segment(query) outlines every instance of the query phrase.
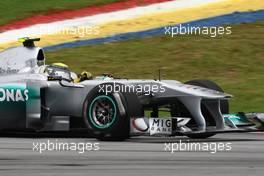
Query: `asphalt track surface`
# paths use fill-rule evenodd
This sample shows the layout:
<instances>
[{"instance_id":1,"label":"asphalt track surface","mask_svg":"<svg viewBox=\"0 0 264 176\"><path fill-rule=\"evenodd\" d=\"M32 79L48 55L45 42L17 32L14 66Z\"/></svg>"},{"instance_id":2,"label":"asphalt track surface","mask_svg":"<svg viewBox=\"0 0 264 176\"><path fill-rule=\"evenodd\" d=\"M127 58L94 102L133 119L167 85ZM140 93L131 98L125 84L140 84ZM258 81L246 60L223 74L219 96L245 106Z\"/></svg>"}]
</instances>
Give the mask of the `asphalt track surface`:
<instances>
[{"instance_id":1,"label":"asphalt track surface","mask_svg":"<svg viewBox=\"0 0 264 176\"><path fill-rule=\"evenodd\" d=\"M98 151L87 151L79 155L77 151L43 151L43 154L38 151L33 151L33 143L52 141L56 141L70 143L95 143L99 141L91 138L71 138L67 137L52 138L48 136L36 136L32 138L10 135L1 135L0 142L0 176L11 175L17 175L21 176L26 175L72 175L76 176L81 175L105 175L112 176L124 175L128 176L133 175L157 175L161 176L170 175L193 175L197 176L212 175L224 175L241 176L264 175L264 133L260 134L246 133L248 134L232 134L219 134L211 139L203 140L190 140L184 137L165 138L135 137L125 142L100 142ZM219 151L213 154L209 151L176 151L173 153L166 151L164 143L175 143L179 144L180 140L187 143L194 143L198 142L203 143L231 143L232 149L229 151Z\"/></svg>"}]
</instances>

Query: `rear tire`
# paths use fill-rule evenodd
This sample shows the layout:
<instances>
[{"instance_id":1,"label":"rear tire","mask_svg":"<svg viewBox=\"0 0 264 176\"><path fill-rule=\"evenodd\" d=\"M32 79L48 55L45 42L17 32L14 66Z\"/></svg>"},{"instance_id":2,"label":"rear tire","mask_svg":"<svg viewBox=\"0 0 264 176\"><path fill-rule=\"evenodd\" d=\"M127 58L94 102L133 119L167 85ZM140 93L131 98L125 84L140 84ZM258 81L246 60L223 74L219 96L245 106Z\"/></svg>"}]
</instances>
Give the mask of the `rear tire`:
<instances>
[{"instance_id":1,"label":"rear tire","mask_svg":"<svg viewBox=\"0 0 264 176\"><path fill-rule=\"evenodd\" d=\"M220 92L224 92L223 89L214 82L209 80L191 80L184 83L186 84L198 86L215 90ZM220 107L222 114L228 114L229 112L229 105L228 100L221 100L220 103ZM185 136L189 136L187 137L197 139L202 139L211 137L217 134L213 133L209 133L211 134L189 134ZM201 106L203 112L202 112L204 116L210 116L209 112L206 108L204 104L202 102Z\"/></svg>"}]
</instances>

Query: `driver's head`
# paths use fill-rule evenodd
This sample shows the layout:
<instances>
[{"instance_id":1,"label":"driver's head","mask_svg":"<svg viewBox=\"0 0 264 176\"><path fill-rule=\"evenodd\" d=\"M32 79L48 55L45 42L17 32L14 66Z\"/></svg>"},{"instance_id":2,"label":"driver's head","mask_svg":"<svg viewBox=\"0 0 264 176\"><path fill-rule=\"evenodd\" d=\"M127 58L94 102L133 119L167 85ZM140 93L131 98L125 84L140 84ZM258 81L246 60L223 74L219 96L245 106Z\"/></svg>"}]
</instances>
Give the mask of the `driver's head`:
<instances>
[{"instance_id":1,"label":"driver's head","mask_svg":"<svg viewBox=\"0 0 264 176\"><path fill-rule=\"evenodd\" d=\"M49 78L49 79L53 80L62 79L70 81L72 81L70 70L69 71L68 66L62 63L54 63L50 65L46 65L45 67L44 74L47 74Z\"/></svg>"}]
</instances>

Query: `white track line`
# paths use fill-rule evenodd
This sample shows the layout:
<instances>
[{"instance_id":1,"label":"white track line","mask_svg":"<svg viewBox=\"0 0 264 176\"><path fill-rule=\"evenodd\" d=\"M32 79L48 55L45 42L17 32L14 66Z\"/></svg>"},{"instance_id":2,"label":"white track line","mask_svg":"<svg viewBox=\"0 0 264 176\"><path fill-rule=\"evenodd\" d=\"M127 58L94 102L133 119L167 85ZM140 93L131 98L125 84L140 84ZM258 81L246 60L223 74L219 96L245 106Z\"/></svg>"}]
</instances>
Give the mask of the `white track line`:
<instances>
[{"instance_id":1,"label":"white track line","mask_svg":"<svg viewBox=\"0 0 264 176\"><path fill-rule=\"evenodd\" d=\"M60 31L64 29L74 28L82 26L90 26L90 27L105 23L121 20L130 19L142 16L143 15L155 13L160 12L164 12L173 10L186 8L198 6L214 2L225 1L223 0L176 0L172 1L154 4L142 7L138 7L112 12L96 15L78 18L74 19L48 23L44 24L39 24L35 25L25 28L14 30L7 31L0 34L0 43L5 43L15 41L17 40L17 38L28 36L38 36L55 33Z\"/></svg>"}]
</instances>

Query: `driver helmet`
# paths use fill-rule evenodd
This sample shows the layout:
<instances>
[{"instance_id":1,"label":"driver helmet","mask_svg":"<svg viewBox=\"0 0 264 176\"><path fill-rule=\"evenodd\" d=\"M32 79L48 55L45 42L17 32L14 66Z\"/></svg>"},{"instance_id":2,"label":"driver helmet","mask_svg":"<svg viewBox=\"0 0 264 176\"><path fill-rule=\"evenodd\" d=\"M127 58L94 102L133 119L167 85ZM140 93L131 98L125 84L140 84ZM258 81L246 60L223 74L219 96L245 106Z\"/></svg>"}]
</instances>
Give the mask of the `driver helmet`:
<instances>
[{"instance_id":1,"label":"driver helmet","mask_svg":"<svg viewBox=\"0 0 264 176\"><path fill-rule=\"evenodd\" d=\"M52 63L51 66L60 67L60 68L69 69L68 65L67 65L63 63Z\"/></svg>"}]
</instances>

